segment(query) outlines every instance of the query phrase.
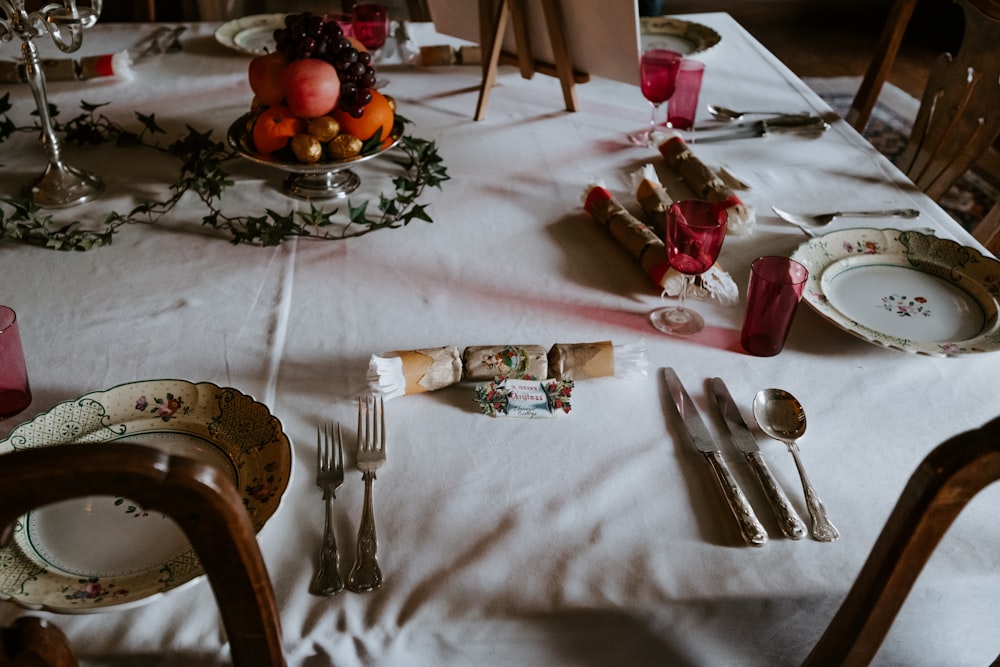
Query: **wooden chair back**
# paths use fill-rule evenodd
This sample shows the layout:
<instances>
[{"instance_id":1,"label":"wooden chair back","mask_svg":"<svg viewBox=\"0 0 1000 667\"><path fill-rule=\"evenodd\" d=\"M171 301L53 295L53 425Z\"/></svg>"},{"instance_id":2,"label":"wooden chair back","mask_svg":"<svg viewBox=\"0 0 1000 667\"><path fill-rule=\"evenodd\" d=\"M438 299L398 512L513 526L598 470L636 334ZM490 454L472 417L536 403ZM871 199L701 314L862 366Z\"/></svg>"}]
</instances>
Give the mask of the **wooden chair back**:
<instances>
[{"instance_id":1,"label":"wooden chair back","mask_svg":"<svg viewBox=\"0 0 1000 667\"><path fill-rule=\"evenodd\" d=\"M973 232L974 237L995 255L1000 255L1000 201L997 201L992 208L982 220L974 227Z\"/></svg>"},{"instance_id":2,"label":"wooden chair back","mask_svg":"<svg viewBox=\"0 0 1000 667\"><path fill-rule=\"evenodd\" d=\"M58 627L36 617L25 616L16 619L10 627L0 628L0 667L78 667L79 663L73 654L65 636Z\"/></svg>"},{"instance_id":3,"label":"wooden chair back","mask_svg":"<svg viewBox=\"0 0 1000 667\"><path fill-rule=\"evenodd\" d=\"M932 68L908 144L900 159L899 165L918 186L935 200L940 199L952 185L995 140L1000 131L1000 0L957 0L965 15L965 32L956 56L944 53Z\"/></svg>"},{"instance_id":4,"label":"wooden chair back","mask_svg":"<svg viewBox=\"0 0 1000 667\"><path fill-rule=\"evenodd\" d=\"M240 496L225 473L209 464L137 444L107 443L96 445L72 444L21 450L0 456L0 546L9 543L16 519L32 509L73 498L100 495L124 496L148 509L161 512L173 519L189 540L203 566L214 593L230 645L232 661L239 667L284 667L278 610L254 529Z\"/></svg>"},{"instance_id":5,"label":"wooden chair back","mask_svg":"<svg viewBox=\"0 0 1000 667\"><path fill-rule=\"evenodd\" d=\"M920 572L953 521L973 497L982 489L1000 478L1000 417L980 428L957 435L939 446L926 457L909 480L852 588L829 626L804 663L804 667L854 667L868 665L875 655ZM943 652L942 664L948 662Z\"/></svg>"}]
</instances>

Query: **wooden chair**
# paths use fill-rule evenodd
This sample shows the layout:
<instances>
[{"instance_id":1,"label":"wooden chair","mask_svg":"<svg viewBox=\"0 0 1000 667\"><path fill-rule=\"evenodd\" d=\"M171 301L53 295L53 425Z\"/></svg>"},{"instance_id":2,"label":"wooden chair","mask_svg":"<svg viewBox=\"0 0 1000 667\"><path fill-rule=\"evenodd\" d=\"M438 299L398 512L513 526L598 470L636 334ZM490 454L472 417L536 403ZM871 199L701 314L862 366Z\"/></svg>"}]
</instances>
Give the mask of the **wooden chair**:
<instances>
[{"instance_id":1,"label":"wooden chair","mask_svg":"<svg viewBox=\"0 0 1000 667\"><path fill-rule=\"evenodd\" d=\"M1000 0L956 0L963 12L965 27L962 42L956 55L943 54L932 68L908 143L899 160L899 167L929 196L937 200L996 142L1000 131L1000 57L996 48L1000 41ZM882 87L892 65L917 0L895 0L872 59L846 118L859 132L864 130ZM994 253L1000 251L1000 241L983 220L972 233Z\"/></svg>"},{"instance_id":2,"label":"wooden chair","mask_svg":"<svg viewBox=\"0 0 1000 667\"><path fill-rule=\"evenodd\" d=\"M981 221L977 224L973 230L974 237L995 255L1000 255L1000 201L998 201Z\"/></svg>"},{"instance_id":3,"label":"wooden chair","mask_svg":"<svg viewBox=\"0 0 1000 667\"><path fill-rule=\"evenodd\" d=\"M894 0L881 34L875 48L875 52L850 108L846 115L846 119L859 133L864 131L879 95L891 69L918 0Z\"/></svg>"},{"instance_id":4,"label":"wooden chair","mask_svg":"<svg viewBox=\"0 0 1000 667\"><path fill-rule=\"evenodd\" d=\"M112 2L104 1L102 9L101 22L156 22L156 0L129 0L124 2Z\"/></svg>"},{"instance_id":5,"label":"wooden chair","mask_svg":"<svg viewBox=\"0 0 1000 667\"><path fill-rule=\"evenodd\" d=\"M979 428L953 437L931 452L912 475L854 584L831 623L804 663L804 667L867 666L876 653L917 577L950 525L970 500L982 489L1000 478L1000 417ZM942 656L942 665L948 661Z\"/></svg>"},{"instance_id":6,"label":"wooden chair","mask_svg":"<svg viewBox=\"0 0 1000 667\"><path fill-rule=\"evenodd\" d=\"M40 618L25 616L17 619L10 628L0 628L0 667L78 667L79 663L73 655L65 636L57 627Z\"/></svg>"},{"instance_id":7,"label":"wooden chair","mask_svg":"<svg viewBox=\"0 0 1000 667\"><path fill-rule=\"evenodd\" d=\"M935 200L940 199L951 186L996 139L1000 131L1000 0L957 0L965 15L965 33L956 56L944 54L932 68L908 144L900 159L900 166L917 185Z\"/></svg>"},{"instance_id":8,"label":"wooden chair","mask_svg":"<svg viewBox=\"0 0 1000 667\"><path fill-rule=\"evenodd\" d=\"M146 508L169 515L186 535L204 567L215 596L230 645L233 663L239 667L284 667L278 611L252 523L235 488L225 474L211 465L137 444L105 443L92 445L73 444L22 450L0 456L0 546L9 543L16 518L37 507L78 497L100 495L124 496ZM30 662L17 664L67 665L72 663Z\"/></svg>"}]
</instances>

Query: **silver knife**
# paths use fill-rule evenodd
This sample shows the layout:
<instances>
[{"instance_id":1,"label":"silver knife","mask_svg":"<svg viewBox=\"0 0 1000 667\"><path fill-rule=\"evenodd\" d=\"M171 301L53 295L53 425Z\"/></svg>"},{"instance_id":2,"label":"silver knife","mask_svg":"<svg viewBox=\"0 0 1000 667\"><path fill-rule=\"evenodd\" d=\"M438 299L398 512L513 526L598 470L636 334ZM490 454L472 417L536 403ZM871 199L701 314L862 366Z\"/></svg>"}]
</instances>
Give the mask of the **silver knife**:
<instances>
[{"instance_id":1,"label":"silver knife","mask_svg":"<svg viewBox=\"0 0 1000 667\"><path fill-rule=\"evenodd\" d=\"M772 128L777 127L794 128L820 125L824 121L823 117L807 113L793 113L776 116L767 120L767 125ZM760 127L763 121L752 121L750 122L725 122L721 123L717 122L694 127L694 132L708 132L718 130L743 130Z\"/></svg>"},{"instance_id":2,"label":"silver knife","mask_svg":"<svg viewBox=\"0 0 1000 667\"><path fill-rule=\"evenodd\" d=\"M741 534L746 542L753 546L763 546L768 540L768 535L736 481L723 458L721 453L696 408L675 372L672 368L664 368L663 374L675 408L684 425L687 437L696 450L703 454L713 469L727 501L738 523Z\"/></svg>"},{"instance_id":3,"label":"silver knife","mask_svg":"<svg viewBox=\"0 0 1000 667\"><path fill-rule=\"evenodd\" d=\"M789 500L770 471L760 451L754 435L750 430L725 384L721 378L714 378L710 382L720 414L723 416L731 441L745 456L765 492L766 496L778 519L782 533L792 539L800 539L807 534L807 528L792 506Z\"/></svg>"},{"instance_id":4,"label":"silver knife","mask_svg":"<svg viewBox=\"0 0 1000 667\"><path fill-rule=\"evenodd\" d=\"M794 125L775 125L763 120L757 121L751 125L738 127L725 132L696 134L693 141L697 143L707 143L735 139L764 137L772 133L793 134L808 137L817 137L824 133L831 126L821 118L813 118L809 123Z\"/></svg>"}]
</instances>

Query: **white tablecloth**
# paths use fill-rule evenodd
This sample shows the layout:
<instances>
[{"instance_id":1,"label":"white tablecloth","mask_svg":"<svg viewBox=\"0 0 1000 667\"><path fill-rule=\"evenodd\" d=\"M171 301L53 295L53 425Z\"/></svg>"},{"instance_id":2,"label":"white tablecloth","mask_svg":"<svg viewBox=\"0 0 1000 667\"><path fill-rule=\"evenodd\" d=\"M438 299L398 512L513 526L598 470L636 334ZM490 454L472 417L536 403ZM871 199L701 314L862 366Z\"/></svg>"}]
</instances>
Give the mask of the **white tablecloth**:
<instances>
[{"instance_id":1,"label":"white tablecloth","mask_svg":"<svg viewBox=\"0 0 1000 667\"><path fill-rule=\"evenodd\" d=\"M738 346L742 308L694 301L710 328L693 339L663 338L645 320L661 298L632 260L580 209L581 190L596 178L630 202L628 175L657 156L624 138L648 121L648 107L637 88L599 79L577 87L581 111L565 113L557 80L502 69L484 121L472 121L481 71L473 67L412 69L399 66L382 69L414 135L437 141L452 179L426 197L433 220L344 242L291 241L277 248L234 246L200 226L204 210L192 197L159 226L125 228L109 247L78 254L0 244L0 301L18 312L35 399L23 419L84 393L146 378L182 378L237 387L268 404L294 442L295 475L278 512L259 535L279 603L289 665L795 665L805 657L853 581L906 480L928 451L952 434L978 426L999 412L995 392L1000 360L995 353L944 359L910 355L865 343L801 307L785 350L773 359L748 356ZM308 594L322 528L322 507L313 469L316 423L340 418L353 438L354 399L362 392L371 353L447 345L607 341L645 344L652 372L637 381L609 378L578 382L571 415L553 420L492 419L479 414L468 385L388 402L389 458L374 487L384 585L378 593L320 598ZM657 370L673 365L714 428L703 380L721 375L746 415L755 391L771 385L791 390L806 406L810 428L802 443L804 462L842 537L833 544L783 539L747 468L730 448L725 453L773 538L763 549L744 547L704 461L680 442ZM974 246L973 240L842 121L817 140L781 136L694 146L705 163L727 166L754 186L742 196L759 211L753 236L727 239L720 261L744 290L750 260L762 254L790 254L805 237L768 214L771 204L792 210L917 206L920 219L878 224L937 228L937 233ZM998 489L988 489L958 521L923 575L878 656L881 665L983 665L996 656L995 601L1000 580ZM133 123L133 111L152 113L172 138L189 125L221 136L251 101L244 57L215 43L209 23L185 32L183 52L138 63L135 78L48 85L65 121L80 101L112 103L100 110L120 123ZM217 665L228 657L209 585L203 581L138 609L56 619L89 665ZM824 103L724 13L694 16L720 31L722 42L699 57L707 64L702 100L733 107L823 111ZM100 173L109 186L105 197L71 212L93 221L150 196L162 198L178 166L146 150L103 147L66 149L67 162ZM231 166L236 183L223 198L226 212L307 209L277 191L281 174L242 161ZM11 196L45 166L37 139L25 133L0 146L0 194ZM334 506L345 571L352 561L363 490L359 473L350 472ZM760 438L763 454L804 518L806 512L793 462L783 445ZM129 45L145 27L109 25L85 34L84 53L110 52ZM390 186L377 160L362 167L358 202ZM33 106L26 86L11 86L14 119L24 125ZM4 603L1 621L22 612ZM17 420L0 423L4 436Z\"/></svg>"}]
</instances>

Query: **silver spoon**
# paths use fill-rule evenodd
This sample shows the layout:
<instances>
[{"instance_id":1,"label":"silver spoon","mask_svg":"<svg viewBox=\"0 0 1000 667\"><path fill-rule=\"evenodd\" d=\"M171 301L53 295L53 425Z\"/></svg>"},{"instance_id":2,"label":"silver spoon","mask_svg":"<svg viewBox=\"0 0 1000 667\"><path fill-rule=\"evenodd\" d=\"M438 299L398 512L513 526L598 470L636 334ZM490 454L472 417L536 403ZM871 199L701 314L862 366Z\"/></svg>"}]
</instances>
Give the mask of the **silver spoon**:
<instances>
[{"instance_id":1,"label":"silver spoon","mask_svg":"<svg viewBox=\"0 0 1000 667\"><path fill-rule=\"evenodd\" d=\"M708 104L707 109L711 115L717 119L727 121L740 119L746 115L772 115L785 116L806 115L808 114L791 114L787 112L771 111L738 111L714 104Z\"/></svg>"},{"instance_id":2,"label":"silver spoon","mask_svg":"<svg viewBox=\"0 0 1000 667\"><path fill-rule=\"evenodd\" d=\"M758 425L769 437L784 442L792 454L801 479L808 509L812 520L811 533L814 539L826 542L835 541L839 536L839 532L827 517L825 508L811 484L807 476L799 456L799 449L796 442L806 431L806 417L803 407L793 395L781 389L770 388L758 391L753 402L753 412Z\"/></svg>"},{"instance_id":3,"label":"silver spoon","mask_svg":"<svg viewBox=\"0 0 1000 667\"><path fill-rule=\"evenodd\" d=\"M837 217L898 217L910 219L920 216L920 211L915 209L901 209L866 211L838 211L829 213L812 215L791 213L772 206L771 208L778 217L792 224L800 226L820 227L828 224Z\"/></svg>"}]
</instances>

